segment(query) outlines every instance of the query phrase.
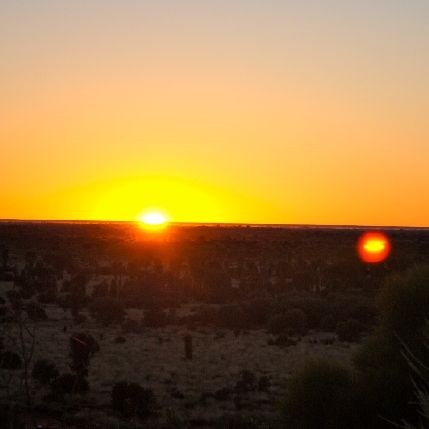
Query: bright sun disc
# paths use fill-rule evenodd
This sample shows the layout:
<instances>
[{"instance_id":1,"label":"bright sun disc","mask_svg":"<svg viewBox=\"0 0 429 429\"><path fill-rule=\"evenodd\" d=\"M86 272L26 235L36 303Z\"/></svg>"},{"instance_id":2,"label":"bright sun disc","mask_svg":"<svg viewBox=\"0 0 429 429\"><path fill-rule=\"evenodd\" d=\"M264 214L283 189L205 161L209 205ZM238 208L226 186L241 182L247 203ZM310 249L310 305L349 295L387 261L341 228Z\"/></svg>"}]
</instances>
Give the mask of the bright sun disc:
<instances>
[{"instance_id":1,"label":"bright sun disc","mask_svg":"<svg viewBox=\"0 0 429 429\"><path fill-rule=\"evenodd\" d=\"M391 245L389 240L387 236L380 232L368 232L363 234L360 238L358 242L358 252L360 257L364 262L371 263L378 263L383 261L389 256L391 249Z\"/></svg>"},{"instance_id":2,"label":"bright sun disc","mask_svg":"<svg viewBox=\"0 0 429 429\"><path fill-rule=\"evenodd\" d=\"M146 227L160 228L166 226L167 222L168 224L168 219L166 215L161 212L156 211L153 211L142 214L139 218L139 221Z\"/></svg>"}]
</instances>

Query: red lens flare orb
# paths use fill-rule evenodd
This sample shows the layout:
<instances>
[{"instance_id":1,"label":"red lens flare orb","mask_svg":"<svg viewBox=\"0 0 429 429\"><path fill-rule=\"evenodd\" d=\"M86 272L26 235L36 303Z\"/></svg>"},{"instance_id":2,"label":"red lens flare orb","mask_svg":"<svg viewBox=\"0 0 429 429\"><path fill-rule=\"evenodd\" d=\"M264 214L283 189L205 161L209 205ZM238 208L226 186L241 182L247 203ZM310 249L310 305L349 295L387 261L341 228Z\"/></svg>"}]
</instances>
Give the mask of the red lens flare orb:
<instances>
[{"instance_id":1,"label":"red lens flare orb","mask_svg":"<svg viewBox=\"0 0 429 429\"><path fill-rule=\"evenodd\" d=\"M357 247L359 256L364 262L369 263L378 263L382 262L387 259L391 251L391 244L389 239L384 233L378 232L365 232L359 239Z\"/></svg>"}]
</instances>

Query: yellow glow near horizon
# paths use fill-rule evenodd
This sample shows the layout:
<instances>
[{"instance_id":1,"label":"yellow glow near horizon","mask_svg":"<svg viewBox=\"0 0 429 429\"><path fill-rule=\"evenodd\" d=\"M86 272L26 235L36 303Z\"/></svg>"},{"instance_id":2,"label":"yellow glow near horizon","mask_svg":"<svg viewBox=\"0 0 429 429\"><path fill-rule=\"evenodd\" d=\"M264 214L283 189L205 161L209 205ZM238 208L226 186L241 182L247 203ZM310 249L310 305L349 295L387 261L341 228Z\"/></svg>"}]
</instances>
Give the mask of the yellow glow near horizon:
<instances>
[{"instance_id":1,"label":"yellow glow near horizon","mask_svg":"<svg viewBox=\"0 0 429 429\"><path fill-rule=\"evenodd\" d=\"M131 177L74 188L67 196L57 196L56 201L62 199L67 201L67 205L64 209L82 206L78 201L84 199L85 211L90 213L90 219L127 220L139 220L143 213L154 211L159 211L167 217L168 221L179 222L221 222L233 218L238 219L237 201L241 198L227 189L206 183L163 174Z\"/></svg>"},{"instance_id":2,"label":"yellow glow near horizon","mask_svg":"<svg viewBox=\"0 0 429 429\"><path fill-rule=\"evenodd\" d=\"M2 69L0 80L0 144L2 165L0 171L0 219L136 221L143 208L162 208L173 222L229 223L264 223L429 226L429 177L427 170L429 131L427 124L429 77L428 25L429 2L336 1L328 9L322 0L314 0L309 8L305 2L208 2L184 1L179 8L166 7L165 2L124 0L119 2L94 1L88 2L49 2L53 7L41 7L39 2L0 1Z\"/></svg>"}]
</instances>

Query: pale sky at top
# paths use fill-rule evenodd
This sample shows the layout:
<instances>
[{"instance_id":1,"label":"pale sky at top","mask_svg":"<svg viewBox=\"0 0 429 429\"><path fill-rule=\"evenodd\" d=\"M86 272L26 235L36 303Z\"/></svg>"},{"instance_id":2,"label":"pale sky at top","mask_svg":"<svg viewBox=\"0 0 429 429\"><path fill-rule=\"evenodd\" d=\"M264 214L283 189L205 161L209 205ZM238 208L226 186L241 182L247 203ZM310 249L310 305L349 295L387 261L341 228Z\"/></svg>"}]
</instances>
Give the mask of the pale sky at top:
<instances>
[{"instance_id":1,"label":"pale sky at top","mask_svg":"<svg viewBox=\"0 0 429 429\"><path fill-rule=\"evenodd\" d=\"M146 207L157 207L167 211L175 221L407 225L429 225L429 128L429 0L312 0L146 1L140 0L0 1L0 139L1 157L0 218L79 219L133 219Z\"/></svg>"}]
</instances>

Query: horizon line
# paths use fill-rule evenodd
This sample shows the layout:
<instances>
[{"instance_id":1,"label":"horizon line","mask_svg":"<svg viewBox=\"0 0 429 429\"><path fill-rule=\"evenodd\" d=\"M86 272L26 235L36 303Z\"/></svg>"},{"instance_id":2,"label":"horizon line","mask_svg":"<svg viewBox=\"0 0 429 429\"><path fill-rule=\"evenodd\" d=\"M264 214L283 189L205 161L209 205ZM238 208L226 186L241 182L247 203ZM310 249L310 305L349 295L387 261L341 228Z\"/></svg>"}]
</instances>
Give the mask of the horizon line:
<instances>
[{"instance_id":1,"label":"horizon line","mask_svg":"<svg viewBox=\"0 0 429 429\"><path fill-rule=\"evenodd\" d=\"M428 230L429 226L397 225L374 225L352 224L330 224L282 223L257 223L235 222L198 222L183 221L179 222L168 222L168 225L175 226L206 226L229 227L238 226L259 228L257 227L287 228L297 228L301 227L312 228L335 228L372 229L421 229ZM31 219L9 218L0 219L0 223L45 223L68 224L134 224L138 224L139 220L96 220L78 219L74 220L70 219Z\"/></svg>"}]
</instances>

